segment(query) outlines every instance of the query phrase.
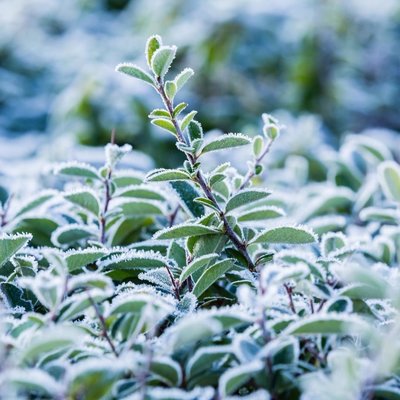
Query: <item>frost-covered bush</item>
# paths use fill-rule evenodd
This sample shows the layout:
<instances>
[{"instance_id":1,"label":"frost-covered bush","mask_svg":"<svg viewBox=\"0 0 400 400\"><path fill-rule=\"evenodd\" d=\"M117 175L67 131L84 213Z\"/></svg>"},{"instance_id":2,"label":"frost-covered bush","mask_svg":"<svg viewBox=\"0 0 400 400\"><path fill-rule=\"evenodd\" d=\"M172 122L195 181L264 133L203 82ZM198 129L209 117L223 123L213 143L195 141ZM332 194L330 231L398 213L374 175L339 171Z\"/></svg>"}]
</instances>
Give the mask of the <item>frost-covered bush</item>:
<instances>
[{"instance_id":1,"label":"frost-covered bush","mask_svg":"<svg viewBox=\"0 0 400 400\"><path fill-rule=\"evenodd\" d=\"M400 357L399 324L400 167L384 143L367 136L349 136L338 152L318 141L305 147L300 141L290 151L290 137L276 118L264 113L262 131L255 137L233 132L208 139L189 104L177 101L181 90L194 73L189 67L172 77L169 69L176 55L176 47L163 45L160 36L151 36L146 45L146 69L130 63L119 64L117 70L149 85L159 95L161 108L154 109L149 116L152 124L173 136L177 148L186 159L181 167L172 169L161 168L145 173L119 167L131 146L118 146L113 139L105 148L105 162L101 168L75 161L53 166L61 189L47 189L31 196L10 196L6 190L0 191L0 290L2 295L0 392L3 398L34 399L299 399L400 399L399 374ZM212 155L228 160L236 147L249 156L247 165L240 161L237 168L228 162L213 166ZM263 185L264 175L272 188ZM305 120L299 126L310 126Z\"/></svg>"}]
</instances>

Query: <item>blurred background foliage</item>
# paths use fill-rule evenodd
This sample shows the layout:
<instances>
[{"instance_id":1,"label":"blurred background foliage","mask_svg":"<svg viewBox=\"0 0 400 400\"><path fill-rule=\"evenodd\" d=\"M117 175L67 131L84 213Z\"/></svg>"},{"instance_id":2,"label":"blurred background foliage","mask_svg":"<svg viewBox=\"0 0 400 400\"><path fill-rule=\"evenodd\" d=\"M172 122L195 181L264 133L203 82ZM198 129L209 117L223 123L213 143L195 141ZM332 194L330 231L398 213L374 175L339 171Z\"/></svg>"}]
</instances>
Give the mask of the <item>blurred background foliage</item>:
<instances>
[{"instance_id":1,"label":"blurred background foliage","mask_svg":"<svg viewBox=\"0 0 400 400\"><path fill-rule=\"evenodd\" d=\"M1 0L0 5L0 137L9 143L19 135L26 134L37 143L42 141L55 143L54 151L63 144L57 138L66 137L85 145L102 145L109 140L111 129L116 128L118 143L128 142L164 166L176 164L178 155L169 137L150 125L146 116L158 101L154 92L134 80L128 80L113 71L118 62L143 59L141 52L147 36L157 32L169 43L180 46L178 67L191 66L197 73L182 98L199 111L199 119L206 130L241 131L252 134L261 123L259 114L285 108L293 115L312 114L319 116L331 142L336 143L344 132L359 132L368 127L382 127L400 131L399 97L400 92L400 2L396 0L369 1L365 0L139 0Z\"/></svg>"}]
</instances>

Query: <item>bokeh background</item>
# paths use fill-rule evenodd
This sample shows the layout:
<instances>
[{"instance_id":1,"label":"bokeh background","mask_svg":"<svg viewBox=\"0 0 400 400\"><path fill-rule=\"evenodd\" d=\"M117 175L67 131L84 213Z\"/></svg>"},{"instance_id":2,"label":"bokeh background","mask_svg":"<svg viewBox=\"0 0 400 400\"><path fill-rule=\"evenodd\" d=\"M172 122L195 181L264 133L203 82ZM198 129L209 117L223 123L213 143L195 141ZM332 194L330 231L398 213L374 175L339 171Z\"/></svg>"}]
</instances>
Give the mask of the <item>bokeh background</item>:
<instances>
[{"instance_id":1,"label":"bokeh background","mask_svg":"<svg viewBox=\"0 0 400 400\"><path fill-rule=\"evenodd\" d=\"M131 143L138 152L134 162L146 168L151 164L166 166L177 165L179 156L170 137L149 124L147 117L150 110L159 105L159 100L149 87L114 72L115 65L123 61L134 61L144 66L143 48L148 35L156 33L162 35L166 44L176 44L179 48L177 67L191 66L197 73L180 96L199 112L199 119L206 131L216 129L254 134L260 126L261 112L277 113L287 119L307 117L313 127L323 132L327 141L335 146L346 132L358 133L374 126L400 132L400 0L394 0L125 0L0 0L0 166L14 162L45 154L54 159L73 157L90 161L101 154L87 146L101 146L109 140L111 130L115 127L118 143ZM308 140L307 132L298 131L298 141Z\"/></svg>"}]
</instances>

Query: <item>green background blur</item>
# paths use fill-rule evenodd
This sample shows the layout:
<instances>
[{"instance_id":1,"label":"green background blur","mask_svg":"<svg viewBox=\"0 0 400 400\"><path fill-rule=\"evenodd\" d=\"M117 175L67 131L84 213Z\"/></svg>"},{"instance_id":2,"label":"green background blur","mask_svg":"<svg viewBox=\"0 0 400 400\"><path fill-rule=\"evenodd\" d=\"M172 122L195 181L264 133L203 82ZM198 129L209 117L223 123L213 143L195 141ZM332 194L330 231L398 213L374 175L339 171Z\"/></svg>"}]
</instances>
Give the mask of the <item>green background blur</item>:
<instances>
[{"instance_id":1,"label":"green background blur","mask_svg":"<svg viewBox=\"0 0 400 400\"><path fill-rule=\"evenodd\" d=\"M320 116L331 142L335 143L344 132L359 132L368 127L383 127L400 131L400 1L396 0L245 0L66 0L0 0L0 137L12 139L27 134L54 139L67 134L83 145L101 145L109 141L110 131L115 127L119 143L129 142L164 166L173 165L178 161L178 155L169 137L150 125L146 117L151 109L160 105L159 100L149 87L114 72L115 65L123 61L132 61L144 66L143 50L148 34L162 34L165 44L176 44L179 48L177 68L191 66L197 73L177 100L185 100L197 111L204 130L241 131L252 134L260 125L260 114L284 108L295 116L308 113Z\"/></svg>"}]
</instances>

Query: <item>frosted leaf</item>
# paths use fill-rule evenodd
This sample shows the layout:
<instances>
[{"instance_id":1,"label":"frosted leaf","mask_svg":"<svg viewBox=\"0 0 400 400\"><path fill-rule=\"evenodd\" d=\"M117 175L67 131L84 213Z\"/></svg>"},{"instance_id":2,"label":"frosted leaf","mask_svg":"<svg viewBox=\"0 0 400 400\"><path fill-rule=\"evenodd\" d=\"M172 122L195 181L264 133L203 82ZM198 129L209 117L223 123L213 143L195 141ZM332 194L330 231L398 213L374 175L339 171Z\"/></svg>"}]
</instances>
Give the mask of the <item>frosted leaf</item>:
<instances>
[{"instance_id":1,"label":"frosted leaf","mask_svg":"<svg viewBox=\"0 0 400 400\"><path fill-rule=\"evenodd\" d=\"M117 144L108 143L105 147L105 152L106 162L109 167L114 168L118 162L122 159L124 155L128 153L132 150L132 146L128 144L121 146L115 145Z\"/></svg>"}]
</instances>

